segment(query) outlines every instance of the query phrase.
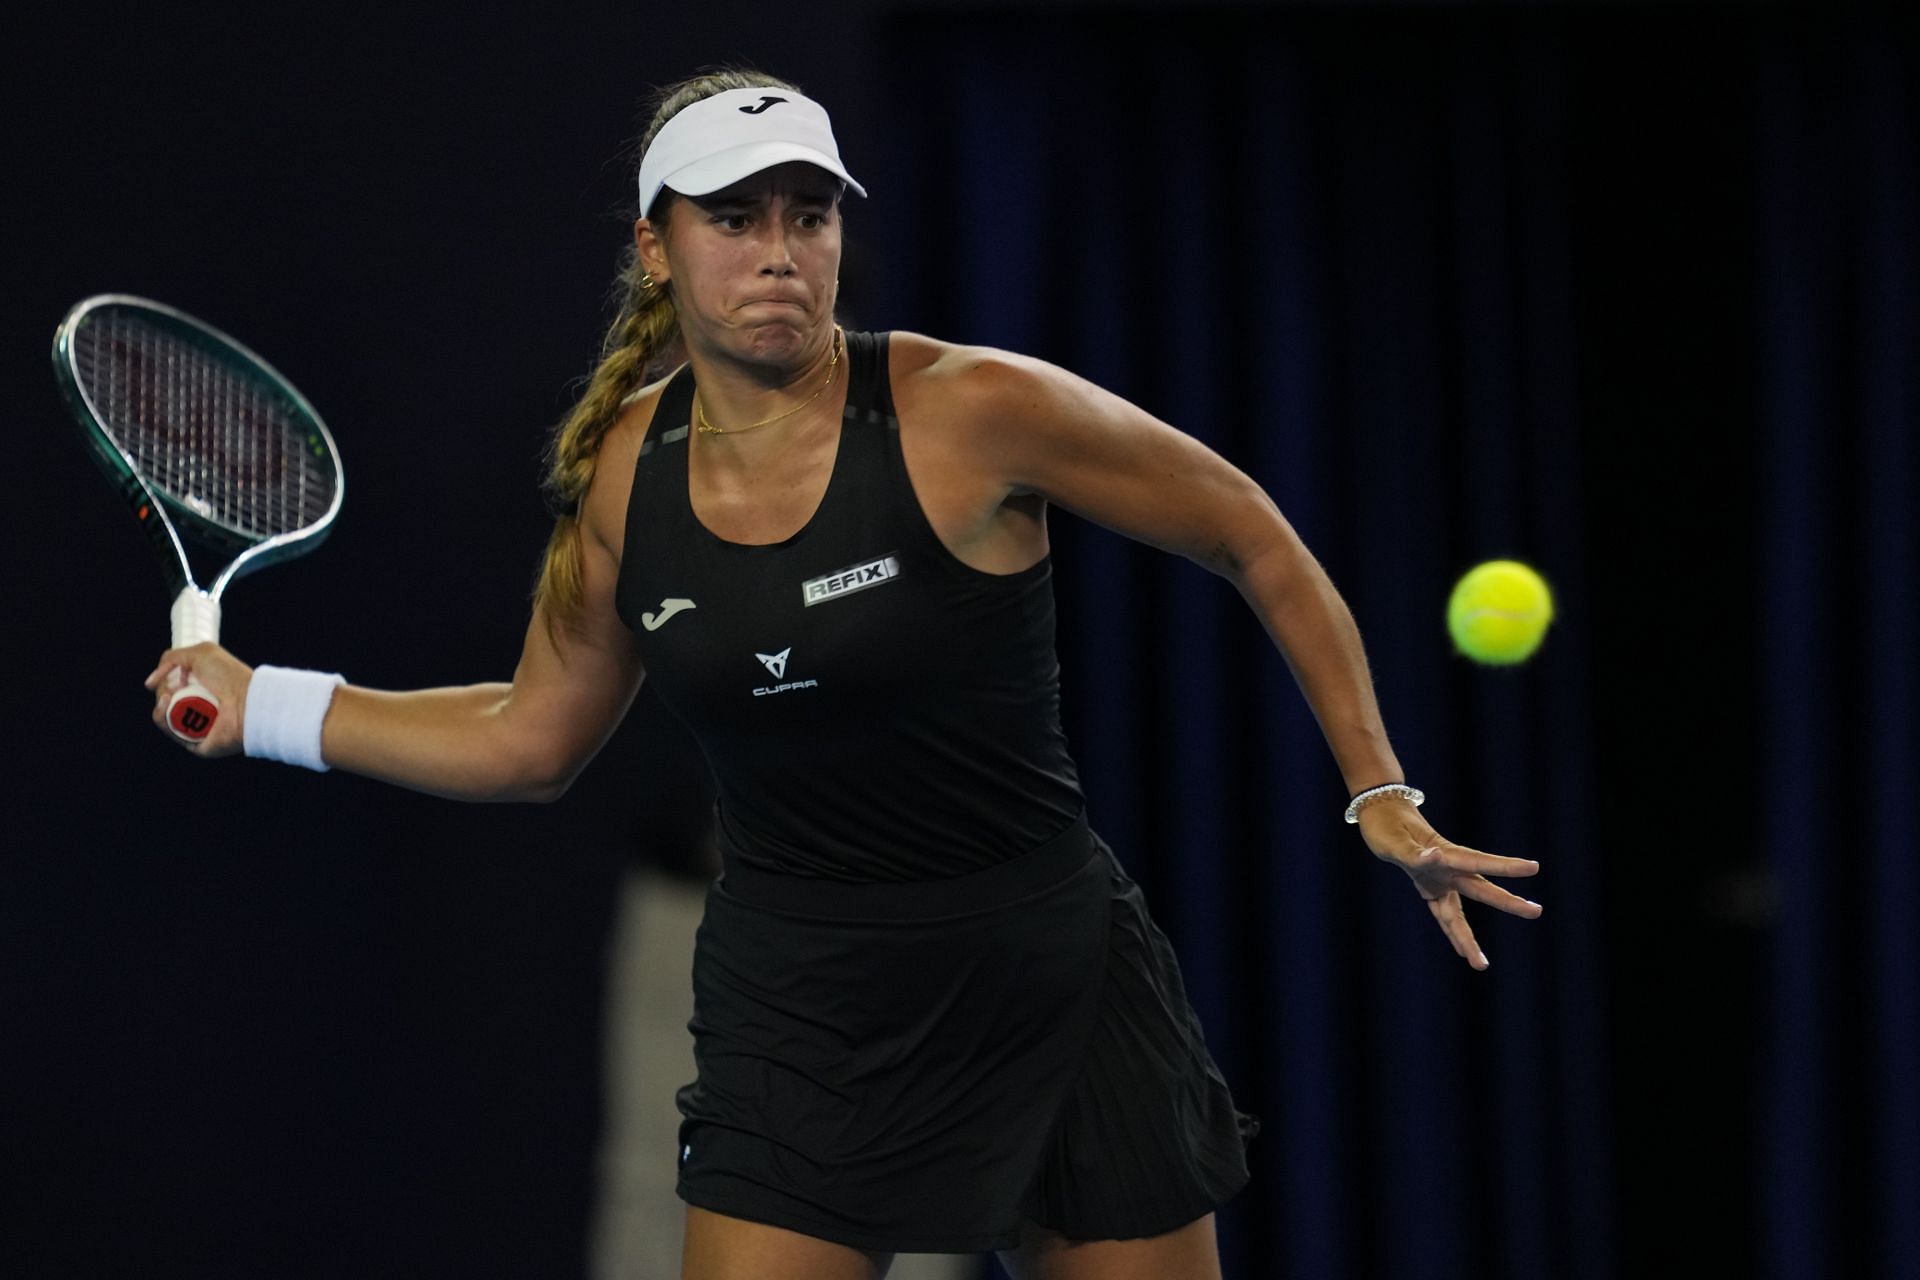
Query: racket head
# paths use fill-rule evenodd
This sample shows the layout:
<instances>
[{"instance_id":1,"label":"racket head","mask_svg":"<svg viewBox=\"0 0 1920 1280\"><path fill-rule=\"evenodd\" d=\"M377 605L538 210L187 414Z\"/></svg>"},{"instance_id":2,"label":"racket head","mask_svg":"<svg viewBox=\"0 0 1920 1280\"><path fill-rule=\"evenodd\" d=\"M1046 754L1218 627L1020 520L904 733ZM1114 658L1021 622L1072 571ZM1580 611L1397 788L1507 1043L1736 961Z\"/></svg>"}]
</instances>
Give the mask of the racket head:
<instances>
[{"instance_id":1,"label":"racket head","mask_svg":"<svg viewBox=\"0 0 1920 1280\"><path fill-rule=\"evenodd\" d=\"M159 501L182 534L235 556L217 584L316 548L331 528L344 496L344 478L333 437L310 403L263 358L228 335L172 307L134 295L106 294L85 299L70 310L55 333L53 356L56 377L95 458L138 506L141 493ZM159 513L136 510L143 522Z\"/></svg>"}]
</instances>

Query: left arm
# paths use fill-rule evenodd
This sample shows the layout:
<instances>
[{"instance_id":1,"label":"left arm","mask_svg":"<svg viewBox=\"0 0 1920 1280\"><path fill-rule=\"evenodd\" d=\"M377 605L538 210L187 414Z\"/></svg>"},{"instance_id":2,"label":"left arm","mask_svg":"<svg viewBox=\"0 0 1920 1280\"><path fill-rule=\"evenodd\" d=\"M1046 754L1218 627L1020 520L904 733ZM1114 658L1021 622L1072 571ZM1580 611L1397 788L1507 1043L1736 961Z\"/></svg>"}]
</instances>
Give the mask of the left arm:
<instances>
[{"instance_id":1,"label":"left arm","mask_svg":"<svg viewBox=\"0 0 1920 1280\"><path fill-rule=\"evenodd\" d=\"M1260 618L1311 707L1351 793L1404 777L1383 725L1357 626L1330 579L1263 489L1207 446L1113 394L1052 365L1004 353L974 349L952 354L959 367L953 377L979 441L979 456L995 467L1007 493L1032 492L1126 536L1186 557L1231 581ZM1390 797L1361 808L1361 834L1375 854L1402 866L1413 877L1458 953L1479 969L1487 966L1459 907L1461 893L1522 916L1535 917L1541 908L1487 882L1481 874L1532 875L1538 863L1492 856L1444 841L1404 799Z\"/></svg>"}]
</instances>

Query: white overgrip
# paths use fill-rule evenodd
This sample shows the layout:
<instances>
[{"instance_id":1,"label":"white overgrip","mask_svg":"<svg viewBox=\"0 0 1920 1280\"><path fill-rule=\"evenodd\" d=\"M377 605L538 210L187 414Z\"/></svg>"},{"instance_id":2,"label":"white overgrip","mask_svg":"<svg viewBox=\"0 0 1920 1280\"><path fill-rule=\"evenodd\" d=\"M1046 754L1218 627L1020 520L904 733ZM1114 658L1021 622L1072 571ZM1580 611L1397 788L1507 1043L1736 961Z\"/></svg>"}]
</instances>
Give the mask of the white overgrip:
<instances>
[{"instance_id":1,"label":"white overgrip","mask_svg":"<svg viewBox=\"0 0 1920 1280\"><path fill-rule=\"evenodd\" d=\"M196 586L189 584L175 597L171 609L172 647L179 648L199 643L218 643L220 626L220 607L217 601Z\"/></svg>"},{"instance_id":2,"label":"white overgrip","mask_svg":"<svg viewBox=\"0 0 1920 1280\"><path fill-rule=\"evenodd\" d=\"M194 585L189 584L175 597L170 614L173 647L178 648L200 643L218 643L220 611L218 602ZM166 722L170 732L184 742L195 743L203 740L211 730L219 712L219 701L195 680L189 679L171 694L167 703ZM179 678L176 671L171 679Z\"/></svg>"}]
</instances>

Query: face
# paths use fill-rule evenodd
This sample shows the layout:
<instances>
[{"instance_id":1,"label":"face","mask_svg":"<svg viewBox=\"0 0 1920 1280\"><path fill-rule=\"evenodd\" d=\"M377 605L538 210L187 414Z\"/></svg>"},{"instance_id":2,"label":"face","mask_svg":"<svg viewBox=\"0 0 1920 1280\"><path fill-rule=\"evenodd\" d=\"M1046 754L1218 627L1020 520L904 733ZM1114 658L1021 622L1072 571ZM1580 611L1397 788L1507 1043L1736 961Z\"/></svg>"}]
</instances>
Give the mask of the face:
<instances>
[{"instance_id":1,"label":"face","mask_svg":"<svg viewBox=\"0 0 1920 1280\"><path fill-rule=\"evenodd\" d=\"M709 195L672 200L664 236L647 218L637 221L635 235L643 264L657 282L671 281L682 331L691 348L752 363L780 365L803 361L831 329L841 251L838 180L815 166L799 162L778 165Z\"/></svg>"}]
</instances>

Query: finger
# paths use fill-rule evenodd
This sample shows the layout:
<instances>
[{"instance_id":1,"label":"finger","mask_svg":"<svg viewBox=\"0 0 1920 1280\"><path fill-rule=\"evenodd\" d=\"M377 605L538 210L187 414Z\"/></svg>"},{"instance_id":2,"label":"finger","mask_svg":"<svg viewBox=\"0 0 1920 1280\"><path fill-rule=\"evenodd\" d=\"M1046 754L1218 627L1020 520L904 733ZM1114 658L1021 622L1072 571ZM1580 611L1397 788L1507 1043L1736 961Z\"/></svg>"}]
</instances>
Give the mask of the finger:
<instances>
[{"instance_id":1,"label":"finger","mask_svg":"<svg viewBox=\"0 0 1920 1280\"><path fill-rule=\"evenodd\" d=\"M157 675L163 672L170 666L191 665L191 660L195 655L218 651L219 647L215 642L199 641L192 644L167 648L158 655L152 674Z\"/></svg>"},{"instance_id":2,"label":"finger","mask_svg":"<svg viewBox=\"0 0 1920 1280\"><path fill-rule=\"evenodd\" d=\"M1429 901L1428 906L1457 953L1478 971L1489 967L1489 962L1477 943L1460 904L1458 894L1450 894Z\"/></svg>"},{"instance_id":3,"label":"finger","mask_svg":"<svg viewBox=\"0 0 1920 1280\"><path fill-rule=\"evenodd\" d=\"M1475 873L1508 876L1530 876L1538 873L1540 864L1535 860L1498 856L1456 844L1437 836L1432 846L1438 861L1452 869Z\"/></svg>"},{"instance_id":4,"label":"finger","mask_svg":"<svg viewBox=\"0 0 1920 1280\"><path fill-rule=\"evenodd\" d=\"M1477 876L1464 876L1456 879L1454 888L1462 895L1505 912L1527 918L1537 918L1544 912L1540 904L1520 897Z\"/></svg>"},{"instance_id":5,"label":"finger","mask_svg":"<svg viewBox=\"0 0 1920 1280\"><path fill-rule=\"evenodd\" d=\"M1450 894L1444 894L1426 901L1426 905L1457 954L1470 959L1470 953L1464 948L1460 929L1461 919L1457 898Z\"/></svg>"},{"instance_id":6,"label":"finger","mask_svg":"<svg viewBox=\"0 0 1920 1280\"><path fill-rule=\"evenodd\" d=\"M179 679L184 669L180 664L170 661L164 661L143 680L144 687L151 689L159 688L163 682Z\"/></svg>"},{"instance_id":7,"label":"finger","mask_svg":"<svg viewBox=\"0 0 1920 1280\"><path fill-rule=\"evenodd\" d=\"M179 665L184 650L169 648L160 655L151 671L145 679L144 686L153 689L169 669Z\"/></svg>"}]
</instances>

